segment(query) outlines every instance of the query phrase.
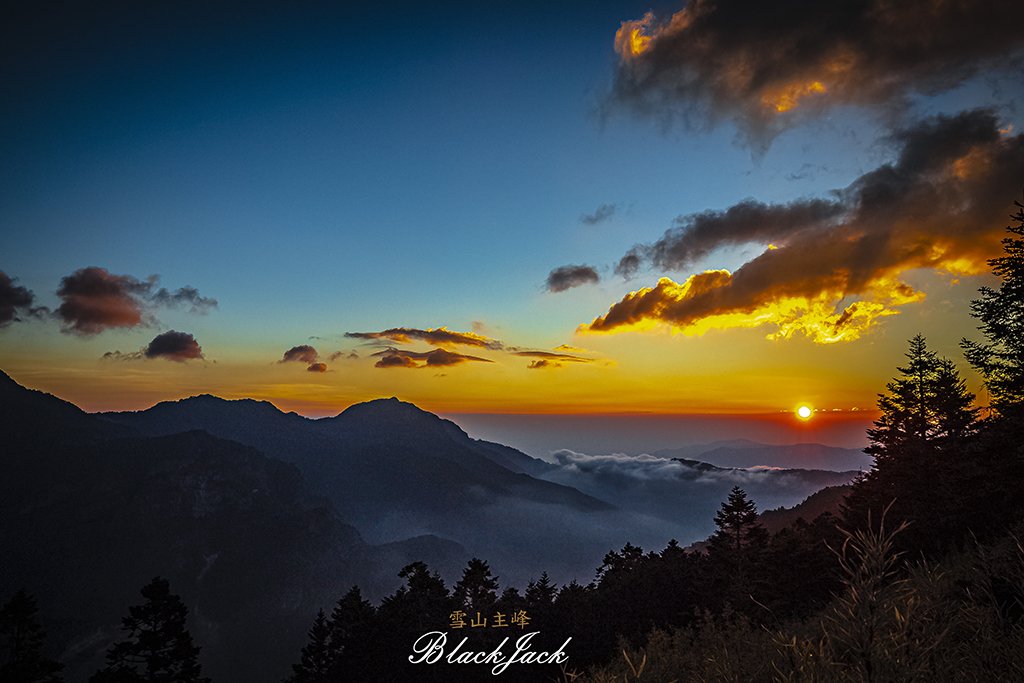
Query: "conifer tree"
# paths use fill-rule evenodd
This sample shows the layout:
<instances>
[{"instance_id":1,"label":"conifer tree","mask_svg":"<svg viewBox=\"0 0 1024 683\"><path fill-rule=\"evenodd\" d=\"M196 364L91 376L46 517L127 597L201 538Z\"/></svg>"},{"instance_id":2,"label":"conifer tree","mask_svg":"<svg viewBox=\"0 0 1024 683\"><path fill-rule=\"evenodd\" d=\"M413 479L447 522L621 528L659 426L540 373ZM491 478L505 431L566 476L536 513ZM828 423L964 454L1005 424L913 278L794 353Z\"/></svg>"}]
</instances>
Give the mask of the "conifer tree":
<instances>
[{"instance_id":1,"label":"conifer tree","mask_svg":"<svg viewBox=\"0 0 1024 683\"><path fill-rule=\"evenodd\" d=\"M733 562L739 562L745 553L763 548L769 537L767 530L760 524L755 503L747 498L746 492L738 486L734 486L726 501L722 503L714 519L717 529L709 540L709 553L733 558Z\"/></svg>"},{"instance_id":2,"label":"conifer tree","mask_svg":"<svg viewBox=\"0 0 1024 683\"><path fill-rule=\"evenodd\" d=\"M979 290L981 297L971 302L971 315L980 321L979 328L988 341L982 343L963 339L961 343L968 361L983 377L990 396L991 407L1001 414L1010 411L1019 412L1024 401L1024 204L1014 201L1018 210L1010 218L1015 222L1006 228L1010 234L1002 240L1004 255L987 261L993 272L1002 281L997 289L982 286Z\"/></svg>"},{"instance_id":3,"label":"conifer tree","mask_svg":"<svg viewBox=\"0 0 1024 683\"><path fill-rule=\"evenodd\" d=\"M47 657L43 652L45 633L39 621L36 600L23 590L19 590L0 610L0 681L7 683L58 683L63 680L60 675L63 665Z\"/></svg>"},{"instance_id":4,"label":"conifer tree","mask_svg":"<svg viewBox=\"0 0 1024 683\"><path fill-rule=\"evenodd\" d=\"M187 609L178 595L170 594L169 583L166 579L156 577L140 591L146 600L143 604L129 608L129 616L122 619L122 629L126 634L126 639L114 644L107 652L107 665L90 679L90 683L209 683L209 679L201 676L201 667L198 661L199 648L194 645L190 634L186 627Z\"/></svg>"},{"instance_id":5,"label":"conifer tree","mask_svg":"<svg viewBox=\"0 0 1024 683\"><path fill-rule=\"evenodd\" d=\"M496 577L492 576L488 563L477 558L472 558L468 563L459 582L455 585L453 590L455 599L462 608L469 610L477 610L483 612L487 612L491 610L496 602L498 585Z\"/></svg>"},{"instance_id":6,"label":"conifer tree","mask_svg":"<svg viewBox=\"0 0 1024 683\"><path fill-rule=\"evenodd\" d=\"M293 675L288 679L288 683L328 683L332 681L331 672L334 661L334 654L332 646L331 627L322 608L318 613L308 633L309 641L302 649L300 663L292 665Z\"/></svg>"}]
</instances>

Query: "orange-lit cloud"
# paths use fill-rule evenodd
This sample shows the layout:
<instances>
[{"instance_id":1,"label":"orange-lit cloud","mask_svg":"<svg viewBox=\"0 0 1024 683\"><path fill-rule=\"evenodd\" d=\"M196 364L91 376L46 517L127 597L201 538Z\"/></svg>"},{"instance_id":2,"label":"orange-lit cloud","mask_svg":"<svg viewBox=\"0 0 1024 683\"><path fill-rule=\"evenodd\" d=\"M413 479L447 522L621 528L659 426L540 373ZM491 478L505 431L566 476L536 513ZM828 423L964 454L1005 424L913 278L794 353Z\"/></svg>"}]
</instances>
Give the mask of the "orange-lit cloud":
<instances>
[{"instance_id":1,"label":"orange-lit cloud","mask_svg":"<svg viewBox=\"0 0 1024 683\"><path fill-rule=\"evenodd\" d=\"M150 309L155 306L175 307L188 303L192 312L201 313L217 306L217 300L201 296L196 288L184 287L172 292L164 288L154 290L160 277L153 275L142 281L130 275L117 275L98 267L86 267L62 278L57 294L63 301L54 314L63 323L63 331L80 335L94 335L111 328L129 328L156 323Z\"/></svg>"},{"instance_id":2,"label":"orange-lit cloud","mask_svg":"<svg viewBox=\"0 0 1024 683\"><path fill-rule=\"evenodd\" d=\"M783 0L770 3L752 3L735 0L692 0L666 20L649 13L640 19L623 22L613 42L620 59L610 101L659 118L676 118L692 123L732 119L750 139L764 141L802 116L836 104L896 106L914 92L934 93L954 87L979 71L1020 68L1013 63L1024 47L1024 5L1003 0L980 7L967 3L921 0L899 3L875 0L836 3Z\"/></svg>"},{"instance_id":3,"label":"orange-lit cloud","mask_svg":"<svg viewBox=\"0 0 1024 683\"><path fill-rule=\"evenodd\" d=\"M899 307L925 297L900 279L907 271L922 268L959 276L987 272L986 260L999 253L1007 204L1024 176L1024 136L1011 137L1000 134L995 116L984 109L949 117L937 117L894 135L900 146L898 160L867 173L829 200L802 200L784 206L745 202L724 211L685 216L655 244L635 246L619 264L619 271L629 276L644 260L661 269L680 270L726 246L750 243L772 246L733 272L708 270L679 281L662 277L656 285L629 293L602 315L579 329L584 332L605 332L666 324L686 334L699 334L713 328L770 326L772 338L786 338L798 333L823 343L855 339Z\"/></svg>"},{"instance_id":4,"label":"orange-lit cloud","mask_svg":"<svg viewBox=\"0 0 1024 683\"><path fill-rule=\"evenodd\" d=\"M454 352L439 348L428 352L417 352L393 348L389 348L372 355L380 358L374 365L378 368L393 368L397 367L406 368L439 367L452 366L472 361L483 362L494 362L484 358Z\"/></svg>"},{"instance_id":5,"label":"orange-lit cloud","mask_svg":"<svg viewBox=\"0 0 1024 683\"><path fill-rule=\"evenodd\" d=\"M322 373L327 371L328 367L325 363L319 361L319 354L315 347L306 344L293 347L285 351L279 363L299 362L307 365L307 371L311 372ZM332 354L329 359L334 360L337 354Z\"/></svg>"},{"instance_id":6,"label":"orange-lit cloud","mask_svg":"<svg viewBox=\"0 0 1024 683\"><path fill-rule=\"evenodd\" d=\"M443 326L438 328L428 329L409 328L405 327L392 328L378 332L347 332L345 337L368 340L388 340L401 343L406 343L416 340L425 342L431 345L444 347L461 345L496 350L503 348L503 344L499 341L473 332L459 332L450 330Z\"/></svg>"}]
</instances>

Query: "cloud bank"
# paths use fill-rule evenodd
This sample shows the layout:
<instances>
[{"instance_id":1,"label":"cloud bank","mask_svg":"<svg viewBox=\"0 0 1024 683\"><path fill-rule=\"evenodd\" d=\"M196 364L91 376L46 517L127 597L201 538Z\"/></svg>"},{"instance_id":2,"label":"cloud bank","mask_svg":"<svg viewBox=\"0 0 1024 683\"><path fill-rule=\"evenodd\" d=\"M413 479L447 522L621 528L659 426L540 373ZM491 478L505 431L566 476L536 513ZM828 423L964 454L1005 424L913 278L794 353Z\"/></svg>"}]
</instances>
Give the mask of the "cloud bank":
<instances>
[{"instance_id":1,"label":"cloud bank","mask_svg":"<svg viewBox=\"0 0 1024 683\"><path fill-rule=\"evenodd\" d=\"M640 19L623 22L615 37L614 46L620 58L608 103L669 122L678 121L690 126L710 126L726 119L734 121L746 139L762 147L778 132L838 105L901 107L912 94L933 95L953 88L979 72L1019 69L1024 37L1024 4L1010 0L994 0L981 4L940 0L812 2L783 0L767 3L744 0L694 0L667 19L649 13Z\"/></svg>"},{"instance_id":2,"label":"cloud bank","mask_svg":"<svg viewBox=\"0 0 1024 683\"><path fill-rule=\"evenodd\" d=\"M664 325L688 334L699 334L713 328L770 326L772 338L787 338L798 333L822 343L856 339L885 316L896 314L900 306L925 298L901 279L905 272L921 268L955 276L987 273L986 260L999 252L1009 198L1017 194L1024 171L1024 137L1001 129L994 112L981 108L954 116L937 116L898 131L891 137L898 150L897 161L873 169L827 199L804 199L785 204L765 204L749 200L722 211L683 216L656 243L633 247L619 263L620 273L633 274L644 262L661 269L682 269L722 247L753 243L765 245L765 251L734 271L710 270L694 274L680 282L664 276L656 285L630 292L601 316L579 327L579 332L610 332Z\"/></svg>"}]
</instances>

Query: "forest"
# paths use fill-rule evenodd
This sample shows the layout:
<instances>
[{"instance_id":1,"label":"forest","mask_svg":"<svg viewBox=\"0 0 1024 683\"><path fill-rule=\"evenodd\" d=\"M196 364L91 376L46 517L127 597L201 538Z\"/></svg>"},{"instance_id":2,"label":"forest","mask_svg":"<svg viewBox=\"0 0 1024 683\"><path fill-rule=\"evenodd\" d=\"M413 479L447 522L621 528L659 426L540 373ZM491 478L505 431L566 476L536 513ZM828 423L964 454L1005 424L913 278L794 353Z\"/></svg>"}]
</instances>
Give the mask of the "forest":
<instances>
[{"instance_id":1,"label":"forest","mask_svg":"<svg viewBox=\"0 0 1024 683\"><path fill-rule=\"evenodd\" d=\"M556 585L541 568L527 586L505 586L485 558L469 558L459 580L450 586L423 561L400 568L401 587L373 605L356 586L311 617L307 640L285 680L289 682L492 680L491 667L411 664L412 644L427 631L447 631L451 641L467 638L467 650L487 651L535 631L534 650L555 650L570 636L566 664L515 664L501 675L513 681L576 681L580 683L700 681L1024 681L1024 390L1024 205L1018 202L1000 256L989 261L999 287L983 287L970 307L983 341L962 340L964 359L982 376L988 405L980 405L952 361L930 350L924 335L916 336L878 400L880 415L867 435L874 467L854 483L838 508L770 534L760 522L756 502L736 486L715 515L716 532L705 543L687 548L674 541L655 551L628 544L601 557L591 582ZM188 631L188 610L166 580L157 576L141 590L141 603L128 608L121 626L122 639L108 650L105 664L89 679L97 683L147 681L201 683L200 648ZM19 591L0 609L0 681L15 683L62 681L62 665L47 648L38 597Z\"/></svg>"}]
</instances>

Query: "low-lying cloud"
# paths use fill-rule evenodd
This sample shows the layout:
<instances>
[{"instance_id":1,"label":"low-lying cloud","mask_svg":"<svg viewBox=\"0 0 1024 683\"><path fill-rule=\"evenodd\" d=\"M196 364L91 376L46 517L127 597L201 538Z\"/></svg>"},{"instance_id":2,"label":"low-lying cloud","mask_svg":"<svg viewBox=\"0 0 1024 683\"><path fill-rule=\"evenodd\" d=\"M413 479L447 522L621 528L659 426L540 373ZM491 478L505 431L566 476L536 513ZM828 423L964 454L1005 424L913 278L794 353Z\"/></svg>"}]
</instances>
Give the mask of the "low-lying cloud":
<instances>
[{"instance_id":1,"label":"low-lying cloud","mask_svg":"<svg viewBox=\"0 0 1024 683\"><path fill-rule=\"evenodd\" d=\"M413 341L421 341L431 345L440 347L463 346L468 346L500 351L504 345L499 341L474 332L457 332L443 327L423 329L407 327L392 328L377 332L347 332L344 336L351 338L375 341L385 340L400 343L409 343Z\"/></svg>"},{"instance_id":2,"label":"low-lying cloud","mask_svg":"<svg viewBox=\"0 0 1024 683\"><path fill-rule=\"evenodd\" d=\"M468 362L493 362L488 359L459 353L440 348L427 352L418 352L394 348L389 348L371 355L380 358L374 365L378 368L405 368L442 367L457 365Z\"/></svg>"}]
</instances>

